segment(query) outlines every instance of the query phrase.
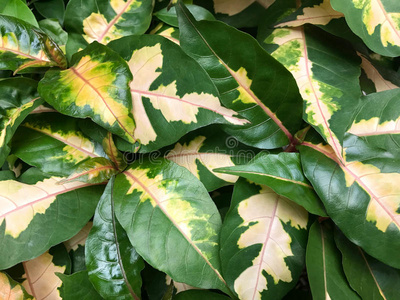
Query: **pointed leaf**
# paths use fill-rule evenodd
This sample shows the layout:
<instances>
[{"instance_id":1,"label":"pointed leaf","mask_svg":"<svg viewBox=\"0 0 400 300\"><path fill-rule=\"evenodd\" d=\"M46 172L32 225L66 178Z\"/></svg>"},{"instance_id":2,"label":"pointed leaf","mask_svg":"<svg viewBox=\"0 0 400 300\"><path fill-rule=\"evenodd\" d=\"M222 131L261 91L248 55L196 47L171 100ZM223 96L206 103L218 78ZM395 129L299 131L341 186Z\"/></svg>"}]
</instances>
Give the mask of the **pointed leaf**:
<instances>
[{"instance_id":1,"label":"pointed leaf","mask_svg":"<svg viewBox=\"0 0 400 300\"><path fill-rule=\"evenodd\" d=\"M59 274L61 273L56 274L62 281L62 285L59 289L62 299L68 299L91 300L101 300L103 299L97 292L89 280L87 271L81 271L71 275Z\"/></svg>"},{"instance_id":2,"label":"pointed leaf","mask_svg":"<svg viewBox=\"0 0 400 300\"><path fill-rule=\"evenodd\" d=\"M25 288L20 284L9 277L6 273L0 272L0 297L1 299L20 300L34 300L34 298L26 292Z\"/></svg>"},{"instance_id":3,"label":"pointed leaf","mask_svg":"<svg viewBox=\"0 0 400 300\"><path fill-rule=\"evenodd\" d=\"M0 13L3 15L10 16L23 20L28 23L36 27L40 27L39 26L34 15L27 5L26 5L25 1L19 0L8 0L5 6L0 9Z\"/></svg>"},{"instance_id":4,"label":"pointed leaf","mask_svg":"<svg viewBox=\"0 0 400 300\"><path fill-rule=\"evenodd\" d=\"M213 80L219 91L222 103L227 107L234 110L251 122L242 126L225 126L225 131L245 144L261 148L270 149L284 146L291 142L294 134L301 126L301 112L302 106L301 99L297 92L298 89L292 76L284 68L265 52L253 38L246 34L219 22L205 21L197 22L180 1L177 6L180 29L180 40L182 48L190 55L196 59L208 73Z\"/></svg>"},{"instance_id":5,"label":"pointed leaf","mask_svg":"<svg viewBox=\"0 0 400 300\"><path fill-rule=\"evenodd\" d=\"M82 118L90 117L95 122L110 131L120 136L133 144L135 140L133 133L135 126L131 113L131 98L128 85L132 78L129 68L125 61L117 53L102 45L94 42L85 49L74 55L71 61L71 67L67 70L51 70L46 73L44 78L40 81L38 89L41 96L51 105L57 110L64 114L75 117Z\"/></svg>"},{"instance_id":6,"label":"pointed leaf","mask_svg":"<svg viewBox=\"0 0 400 300\"><path fill-rule=\"evenodd\" d=\"M160 10L153 14L155 15L155 16L163 22L171 26L178 27L179 25L175 7L171 7L170 9L166 8ZM187 5L188 10L192 13L196 20L200 21L201 20L210 20L214 22L215 18L211 12L200 6L187 4L189 5Z\"/></svg>"},{"instance_id":7,"label":"pointed leaf","mask_svg":"<svg viewBox=\"0 0 400 300\"><path fill-rule=\"evenodd\" d=\"M179 29L175 28L176 27L169 26L163 23L161 23L155 27L150 33L151 34L156 34L162 36L179 45Z\"/></svg>"},{"instance_id":8,"label":"pointed leaf","mask_svg":"<svg viewBox=\"0 0 400 300\"><path fill-rule=\"evenodd\" d=\"M86 224L93 214L94 210L102 191L102 187L78 182L62 184L57 183L63 178L47 178L33 174L28 178L37 183L28 184L10 180L0 181L0 269L4 269L17 263L37 256L50 247L72 237Z\"/></svg>"},{"instance_id":9,"label":"pointed leaf","mask_svg":"<svg viewBox=\"0 0 400 300\"><path fill-rule=\"evenodd\" d=\"M203 185L186 169L170 161L160 159L151 161L144 159L141 163L137 162L133 163L129 169L116 177L114 190L115 212L118 220L126 231L131 242L135 249L149 264L166 273L174 280L197 287L227 290L219 269L219 248L218 244L221 221L218 211Z\"/></svg>"},{"instance_id":10,"label":"pointed leaf","mask_svg":"<svg viewBox=\"0 0 400 300\"><path fill-rule=\"evenodd\" d=\"M196 128L213 123L243 124L249 122L238 117L236 112L222 106L219 101L217 91L204 70L191 58L182 51L179 46L161 37L154 35L126 37L109 44L110 48L115 50L127 61L133 75L133 79L130 83L133 103L133 114L136 124L136 128L133 136L142 144L141 151L147 151L156 150L163 146L168 145L176 141L187 132ZM187 69L191 69L191 76L187 76Z\"/></svg>"},{"instance_id":11,"label":"pointed leaf","mask_svg":"<svg viewBox=\"0 0 400 300\"><path fill-rule=\"evenodd\" d=\"M107 155L114 165L117 170L121 171L125 169L127 165L125 158L118 150L116 146L115 145L111 132L107 132L107 136L103 139L102 144L104 150Z\"/></svg>"},{"instance_id":12,"label":"pointed leaf","mask_svg":"<svg viewBox=\"0 0 400 300\"><path fill-rule=\"evenodd\" d=\"M281 153L277 155L261 153L247 164L226 168L215 169L214 171L240 176L248 179L258 184L266 185L280 195L286 197L307 209L311 213L322 216L327 216L323 206L308 180L304 177L300 162L300 156L296 153Z\"/></svg>"},{"instance_id":13,"label":"pointed leaf","mask_svg":"<svg viewBox=\"0 0 400 300\"><path fill-rule=\"evenodd\" d=\"M94 223L86 244L86 263L89 274L89 278L98 292L106 299L140 299L142 281L140 273L144 267L144 263L142 258L137 253L130 243L127 234L116 219L114 213L114 200L112 195L114 186L114 177L109 182L99 203L94 218Z\"/></svg>"},{"instance_id":14,"label":"pointed leaf","mask_svg":"<svg viewBox=\"0 0 400 300\"><path fill-rule=\"evenodd\" d=\"M350 28L355 33L363 40L370 49L380 54L393 57L400 55L400 8L398 5L397 1L367 0L362 1L354 0L331 0L331 3L334 9L343 13Z\"/></svg>"},{"instance_id":15,"label":"pointed leaf","mask_svg":"<svg viewBox=\"0 0 400 300\"><path fill-rule=\"evenodd\" d=\"M0 80L0 165L3 165L10 151L8 144L18 127L28 114L43 102L39 97L36 91L37 83L32 80L24 78L12 78L8 79Z\"/></svg>"},{"instance_id":16,"label":"pointed leaf","mask_svg":"<svg viewBox=\"0 0 400 300\"><path fill-rule=\"evenodd\" d=\"M356 300L361 298L352 290L347 281L342 268L341 259L339 250L335 246L332 228L332 224L319 224L317 220L311 227L307 247L306 259L307 271L313 298L314 299L325 299L323 300L337 299Z\"/></svg>"},{"instance_id":17,"label":"pointed leaf","mask_svg":"<svg viewBox=\"0 0 400 300\"><path fill-rule=\"evenodd\" d=\"M50 112L42 114L36 114L29 116L19 128L13 140L13 153L22 160L30 165L37 167L45 173L58 176L69 176L80 162L105 155L100 145L85 137L78 127L77 120L72 118L55 113Z\"/></svg>"},{"instance_id":18,"label":"pointed leaf","mask_svg":"<svg viewBox=\"0 0 400 300\"><path fill-rule=\"evenodd\" d=\"M59 22L54 19L46 19L39 21L39 25L41 30L42 30L59 45L60 49L62 49L65 53L64 49L68 39L68 35L66 31L64 31ZM38 2L34 3L37 4ZM59 0L62 1L64 0Z\"/></svg>"}]
</instances>

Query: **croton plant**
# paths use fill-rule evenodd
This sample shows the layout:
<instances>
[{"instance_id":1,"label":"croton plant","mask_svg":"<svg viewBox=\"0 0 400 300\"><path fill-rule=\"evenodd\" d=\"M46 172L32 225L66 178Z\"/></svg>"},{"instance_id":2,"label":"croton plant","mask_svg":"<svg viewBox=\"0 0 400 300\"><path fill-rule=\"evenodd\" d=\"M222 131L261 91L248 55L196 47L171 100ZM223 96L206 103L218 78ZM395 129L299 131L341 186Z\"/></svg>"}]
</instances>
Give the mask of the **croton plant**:
<instances>
[{"instance_id":1,"label":"croton plant","mask_svg":"<svg viewBox=\"0 0 400 300\"><path fill-rule=\"evenodd\" d=\"M0 0L0 276L0 299L55 299L88 300L105 299L196 300L251 299L400 300L400 0L178 0Z\"/></svg>"}]
</instances>

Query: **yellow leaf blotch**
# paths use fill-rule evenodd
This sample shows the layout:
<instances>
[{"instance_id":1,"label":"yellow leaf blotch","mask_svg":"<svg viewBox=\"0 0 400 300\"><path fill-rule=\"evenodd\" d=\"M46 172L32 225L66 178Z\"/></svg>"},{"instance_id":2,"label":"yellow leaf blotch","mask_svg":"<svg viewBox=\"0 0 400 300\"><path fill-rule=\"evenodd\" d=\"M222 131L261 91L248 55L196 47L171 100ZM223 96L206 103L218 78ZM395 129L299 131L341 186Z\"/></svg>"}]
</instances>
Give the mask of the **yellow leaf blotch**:
<instances>
[{"instance_id":1,"label":"yellow leaf blotch","mask_svg":"<svg viewBox=\"0 0 400 300\"><path fill-rule=\"evenodd\" d=\"M62 285L62 281L56 276L55 272L64 273L66 266L57 266L52 262L53 256L47 252L36 258L29 261L23 262L25 273L22 277L26 279L22 284L28 293L34 295L37 300L45 299L49 299L53 300L62 299L57 288Z\"/></svg>"},{"instance_id":2,"label":"yellow leaf blotch","mask_svg":"<svg viewBox=\"0 0 400 300\"><path fill-rule=\"evenodd\" d=\"M257 2L264 7L267 8L275 2L275 0L214 0L214 9L215 13L217 13L226 14L230 16L235 15L241 12L252 4L256 2Z\"/></svg>"},{"instance_id":3,"label":"yellow leaf blotch","mask_svg":"<svg viewBox=\"0 0 400 300\"><path fill-rule=\"evenodd\" d=\"M199 179L200 179L199 171L196 162L198 161L202 163L212 174L221 179L225 181L233 183L237 181L238 177L233 175L218 173L213 171L213 169L222 167L235 166L231 159L231 155L226 153L208 152L203 153L199 152L200 148L202 147L206 137L202 136L198 136L187 145L186 143L184 144L177 143L174 148L168 154L166 158L173 161L178 164L186 168Z\"/></svg>"},{"instance_id":4,"label":"yellow leaf blotch","mask_svg":"<svg viewBox=\"0 0 400 300\"><path fill-rule=\"evenodd\" d=\"M77 250L79 245L84 246L89 233L93 225L93 222L88 222L81 230L80 232L70 239L64 242L64 244L68 252L71 250Z\"/></svg>"},{"instance_id":5,"label":"yellow leaf blotch","mask_svg":"<svg viewBox=\"0 0 400 300\"><path fill-rule=\"evenodd\" d=\"M380 31L381 41L383 46L387 47L389 43L390 45L400 46L400 13L390 13L386 11L381 0L353 0L354 6L358 9L362 9L362 20L366 27L368 34L371 35L375 32L377 27L380 25Z\"/></svg>"},{"instance_id":6,"label":"yellow leaf blotch","mask_svg":"<svg viewBox=\"0 0 400 300\"><path fill-rule=\"evenodd\" d=\"M348 132L358 136L369 136L373 135L394 134L400 134L400 117L396 120L386 121L380 124L380 118L376 117L366 120L364 119L358 122L353 122L353 123Z\"/></svg>"},{"instance_id":7,"label":"yellow leaf blotch","mask_svg":"<svg viewBox=\"0 0 400 300\"><path fill-rule=\"evenodd\" d=\"M300 229L307 229L308 214L303 208L287 199L278 195L266 186L262 186L260 193L249 198L241 202L238 207L238 213L243 220L242 227L246 227L250 226L240 237L238 241L238 246L242 249L257 244L263 244L259 255L252 261L253 265L245 270L234 282L234 288L240 299L261 299L261 292L267 289L267 280L262 273L267 272L273 279L276 285L279 281L292 282L292 274L285 262L285 258L293 255L290 245L292 241L290 236L283 227L282 223L290 223L291 226Z\"/></svg>"},{"instance_id":8,"label":"yellow leaf blotch","mask_svg":"<svg viewBox=\"0 0 400 300\"><path fill-rule=\"evenodd\" d=\"M0 184L0 225L5 221L6 225L4 233L11 236L16 239L29 225L36 214L44 214L49 207L56 199L57 195L71 191L87 185L83 183L74 183L58 184L61 178L53 177L39 182L34 185L30 185L11 180L1 181Z\"/></svg>"},{"instance_id":9,"label":"yellow leaf blotch","mask_svg":"<svg viewBox=\"0 0 400 300\"><path fill-rule=\"evenodd\" d=\"M162 36L179 45L180 44L179 40L173 37L172 35L175 33L176 29L173 27L171 27L159 32L152 31L152 34L156 34Z\"/></svg>"},{"instance_id":10,"label":"yellow leaf blotch","mask_svg":"<svg viewBox=\"0 0 400 300\"><path fill-rule=\"evenodd\" d=\"M188 285L187 284L174 281L173 283L175 288L176 288L177 292L175 293L179 293L188 290L196 290L201 288L198 288ZM166 275L166 285L168 286L170 285L172 280L170 276Z\"/></svg>"},{"instance_id":11,"label":"yellow leaf blotch","mask_svg":"<svg viewBox=\"0 0 400 300\"><path fill-rule=\"evenodd\" d=\"M24 294L22 289L20 285L17 285L12 288L11 289L11 284L6 274L2 273L0 273L0 299L17 300L24 300ZM28 298L31 299L33 298Z\"/></svg>"},{"instance_id":12,"label":"yellow leaf blotch","mask_svg":"<svg viewBox=\"0 0 400 300\"><path fill-rule=\"evenodd\" d=\"M329 0L324 0L321 4L310 7L305 7L303 10L303 14L296 17L296 20L281 23L275 27L293 26L294 27L303 25L308 23L318 25L325 25L329 23L333 19L340 18L344 16L343 14L334 10L331 5Z\"/></svg>"},{"instance_id":13,"label":"yellow leaf blotch","mask_svg":"<svg viewBox=\"0 0 400 300\"><path fill-rule=\"evenodd\" d=\"M83 21L83 30L85 33L84 38L89 44L95 41L100 43L105 44L122 37L125 35L123 31L118 29L116 26L117 23L123 19L122 15L127 12L140 6L141 2L134 0L122 1L124 0L111 0L110 4L115 13L115 16L112 20L108 21L103 14L97 12L93 12L90 16Z\"/></svg>"},{"instance_id":14,"label":"yellow leaf blotch","mask_svg":"<svg viewBox=\"0 0 400 300\"><path fill-rule=\"evenodd\" d=\"M141 97L149 99L154 108L160 110L164 117L168 121L180 121L187 124L192 123L197 123L197 116L200 107L214 112L223 116L228 121L235 125L245 124L247 120L235 118L236 112L221 106L218 97L210 94L202 93L189 93L182 96L177 96L176 80L165 86L161 85L155 90L150 90L150 86L160 76L163 63L163 56L160 43L154 46L142 48L133 52L132 56L128 63L133 75L133 80L130 85L133 99L133 113L136 124L134 135L142 144L146 145L150 142L156 140L157 135L147 115Z\"/></svg>"}]
</instances>

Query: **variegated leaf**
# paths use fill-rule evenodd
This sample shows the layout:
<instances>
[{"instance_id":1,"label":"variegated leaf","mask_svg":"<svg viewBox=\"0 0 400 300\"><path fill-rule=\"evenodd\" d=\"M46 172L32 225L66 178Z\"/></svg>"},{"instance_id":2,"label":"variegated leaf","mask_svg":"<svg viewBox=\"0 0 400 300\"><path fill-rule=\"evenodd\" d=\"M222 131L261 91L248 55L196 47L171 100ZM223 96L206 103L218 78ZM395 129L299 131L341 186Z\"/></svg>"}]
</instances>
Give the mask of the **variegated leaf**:
<instances>
[{"instance_id":1,"label":"variegated leaf","mask_svg":"<svg viewBox=\"0 0 400 300\"><path fill-rule=\"evenodd\" d=\"M150 33L150 34L154 34L162 36L179 45L179 29L175 28L176 27L169 26L163 23L159 23Z\"/></svg>"},{"instance_id":2,"label":"variegated leaf","mask_svg":"<svg viewBox=\"0 0 400 300\"><path fill-rule=\"evenodd\" d=\"M226 167L214 170L214 171L228 174L237 175L243 177L256 183L268 186L278 194L287 198L302 206L311 213L321 216L327 216L322 204L308 180L304 177L300 161L300 156L296 153L281 153L276 155L272 154L261 153L246 165L240 165L226 168Z\"/></svg>"},{"instance_id":3,"label":"variegated leaf","mask_svg":"<svg viewBox=\"0 0 400 300\"><path fill-rule=\"evenodd\" d=\"M223 274L232 290L237 294L240 299L248 300L263 299L280 299L295 285L304 265L305 248L307 236L308 213L304 209L288 199L277 194L269 188L251 183L244 179L240 179L236 184L230 209L225 218L221 233L221 259Z\"/></svg>"},{"instance_id":4,"label":"variegated leaf","mask_svg":"<svg viewBox=\"0 0 400 300\"><path fill-rule=\"evenodd\" d=\"M307 273L313 297L313 299L330 300L338 299L355 300L361 299L356 292L352 290L347 281L342 268L340 253L336 247L334 241L333 230L333 224L325 222L321 224L316 220L310 229L307 247L306 258Z\"/></svg>"},{"instance_id":5,"label":"variegated leaf","mask_svg":"<svg viewBox=\"0 0 400 300\"><path fill-rule=\"evenodd\" d=\"M302 103L297 91L298 89L290 73L264 51L252 37L220 22L206 21L197 22L180 1L177 6L180 29L180 40L182 48L199 62L208 73L219 90L223 104L248 119L251 123L240 126L224 126L224 130L245 144L266 149L271 149L284 146L292 142L294 133L300 129Z\"/></svg>"},{"instance_id":6,"label":"variegated leaf","mask_svg":"<svg viewBox=\"0 0 400 300\"><path fill-rule=\"evenodd\" d=\"M357 106L361 92L359 86L360 71L356 55L342 47L342 42L338 43L335 37L327 35L317 28L299 27L277 29L268 37L264 40L264 44L270 44L278 46L272 52L272 56L282 63L294 76L304 101L304 120L314 127L334 149L337 155L341 155L343 136L349 121L352 117Z\"/></svg>"},{"instance_id":7,"label":"variegated leaf","mask_svg":"<svg viewBox=\"0 0 400 300\"><path fill-rule=\"evenodd\" d=\"M349 26L366 44L372 50L380 54L393 57L400 55L400 8L397 1L369 0L331 0L331 3L334 9L343 13Z\"/></svg>"},{"instance_id":8,"label":"variegated leaf","mask_svg":"<svg viewBox=\"0 0 400 300\"><path fill-rule=\"evenodd\" d=\"M104 150L107 155L112 162L114 166L117 170L121 171L125 169L127 165L125 158L117 148L114 142L112 134L108 131L107 134L105 138L103 139L102 144Z\"/></svg>"},{"instance_id":9,"label":"variegated leaf","mask_svg":"<svg viewBox=\"0 0 400 300\"><path fill-rule=\"evenodd\" d=\"M305 24L324 25L328 24L332 19L340 18L344 16L342 13L335 11L332 7L330 3L331 0L314 0L316 1L309 2L305 5L301 6L297 11L281 21L276 27L295 27L300 26Z\"/></svg>"},{"instance_id":10,"label":"variegated leaf","mask_svg":"<svg viewBox=\"0 0 400 300\"><path fill-rule=\"evenodd\" d=\"M24 177L29 179L34 184L28 184L11 180L0 181L0 270L14 265L19 262L28 260L39 255L52 246L72 237L86 224L93 214L95 208L102 191L102 187L78 182L59 184L60 178L54 177L48 178L34 172L25 172Z\"/></svg>"},{"instance_id":11,"label":"variegated leaf","mask_svg":"<svg viewBox=\"0 0 400 300\"><path fill-rule=\"evenodd\" d=\"M134 162L129 169L116 177L113 194L117 219L128 234L129 239L136 250L149 264L166 273L174 280L197 287L220 289L227 292L226 284L220 272L219 261L219 233L221 221L218 211L203 185L186 169L170 161L161 159L153 160L145 159L141 162Z\"/></svg>"},{"instance_id":12,"label":"variegated leaf","mask_svg":"<svg viewBox=\"0 0 400 300\"><path fill-rule=\"evenodd\" d=\"M141 143L141 152L147 152L168 145L176 141L186 133L194 129L213 123L222 123L240 125L249 121L239 118L236 112L222 106L219 100L217 90L203 69L191 58L182 51L179 46L161 37L154 35L144 35L127 37L109 44L110 48L118 52L128 63L133 76L130 86L133 101L132 110L136 125L133 136ZM191 76L186 72L189 68Z\"/></svg>"},{"instance_id":13,"label":"variegated leaf","mask_svg":"<svg viewBox=\"0 0 400 300\"><path fill-rule=\"evenodd\" d=\"M85 48L86 46L94 41L105 44L125 36L145 33L149 26L151 21L154 0L87 0L83 2L80 0L70 0L67 6L65 16L65 26L69 34L69 38L67 46L67 52L69 56L81 49Z\"/></svg>"},{"instance_id":14,"label":"variegated leaf","mask_svg":"<svg viewBox=\"0 0 400 300\"><path fill-rule=\"evenodd\" d=\"M3 165L10 151L8 144L13 136L17 128L27 115L43 102L39 97L36 90L37 82L26 78L12 78L8 79L0 80L0 166Z\"/></svg>"},{"instance_id":15,"label":"variegated leaf","mask_svg":"<svg viewBox=\"0 0 400 300\"><path fill-rule=\"evenodd\" d=\"M34 298L26 292L25 288L20 284L9 277L6 273L0 272L0 299L17 300L34 300Z\"/></svg>"},{"instance_id":16,"label":"variegated leaf","mask_svg":"<svg viewBox=\"0 0 400 300\"><path fill-rule=\"evenodd\" d=\"M256 3L260 6L266 9L273 3L276 1L274 0L213 0L214 4L214 9L215 13L224 14L230 16L232 16L238 14L242 12L250 6Z\"/></svg>"},{"instance_id":17,"label":"variegated leaf","mask_svg":"<svg viewBox=\"0 0 400 300\"><path fill-rule=\"evenodd\" d=\"M176 291L176 294L189 290L199 290L199 288L193 287L184 283L181 283L173 281L172 280L170 276L166 275L166 285L168 286L172 285L170 284L172 283Z\"/></svg>"},{"instance_id":18,"label":"variegated leaf","mask_svg":"<svg viewBox=\"0 0 400 300\"><path fill-rule=\"evenodd\" d=\"M131 113L132 101L129 89L129 83L132 79L132 75L126 62L116 53L107 47L95 42L85 49L74 55L71 61L71 67L66 70L51 70L46 73L44 78L40 81L38 89L40 94L44 100L54 107L57 111L70 116L81 118L89 117L95 122L109 131L123 138L132 143L136 141L133 135L135 124Z\"/></svg>"},{"instance_id":19,"label":"variegated leaf","mask_svg":"<svg viewBox=\"0 0 400 300\"><path fill-rule=\"evenodd\" d=\"M1 41L0 50L0 69L5 70L13 70L15 73L23 70L28 71L32 71L32 68L42 67L59 66L64 69L67 65L66 59L63 53L56 44L39 29L19 19L10 16L0 15L0 37Z\"/></svg>"},{"instance_id":20,"label":"variegated leaf","mask_svg":"<svg viewBox=\"0 0 400 300\"><path fill-rule=\"evenodd\" d=\"M166 8L160 10L153 14L157 17L157 18L168 25L176 27L180 26L179 25L175 7L171 7L170 9ZM200 21L201 20L210 20L214 22L215 18L211 12L200 6L189 4L187 6L188 10L192 13L196 20Z\"/></svg>"},{"instance_id":21,"label":"variegated leaf","mask_svg":"<svg viewBox=\"0 0 400 300\"><path fill-rule=\"evenodd\" d=\"M101 145L84 136L79 129L77 120L57 113L31 114L19 128L13 140L13 153L22 160L32 166L38 167L41 170L46 173L58 176L69 176L74 170L78 164L91 158L105 156Z\"/></svg>"}]
</instances>

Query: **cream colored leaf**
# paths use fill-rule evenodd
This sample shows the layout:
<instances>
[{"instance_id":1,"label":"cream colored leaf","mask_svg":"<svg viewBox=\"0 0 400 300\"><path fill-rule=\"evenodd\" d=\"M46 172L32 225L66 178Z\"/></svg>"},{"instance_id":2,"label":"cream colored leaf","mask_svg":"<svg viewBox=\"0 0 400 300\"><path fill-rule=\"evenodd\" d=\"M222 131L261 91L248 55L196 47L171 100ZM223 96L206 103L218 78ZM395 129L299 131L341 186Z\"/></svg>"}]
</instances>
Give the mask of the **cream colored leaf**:
<instances>
[{"instance_id":1,"label":"cream colored leaf","mask_svg":"<svg viewBox=\"0 0 400 300\"><path fill-rule=\"evenodd\" d=\"M64 244L68 252L71 250L77 250L79 245L84 246L88 235L93 225L93 222L88 222L76 235L67 241L64 242Z\"/></svg>"},{"instance_id":2,"label":"cream colored leaf","mask_svg":"<svg viewBox=\"0 0 400 300\"><path fill-rule=\"evenodd\" d=\"M374 117L368 120L362 120L358 122L354 122L351 126L348 132L358 136L370 136L374 135L393 134L400 134L400 117L395 120L387 121L380 123L381 119L377 117Z\"/></svg>"},{"instance_id":3,"label":"cream colored leaf","mask_svg":"<svg viewBox=\"0 0 400 300\"><path fill-rule=\"evenodd\" d=\"M177 290L177 294L178 293L189 290L198 289L200 289L186 284L184 283L180 283L175 281L173 282L175 289ZM169 285L171 284L171 277L167 275L166 278L166 284Z\"/></svg>"},{"instance_id":4,"label":"cream colored leaf","mask_svg":"<svg viewBox=\"0 0 400 300\"><path fill-rule=\"evenodd\" d=\"M24 292L20 285L18 284L13 287L12 288L11 283L8 278L6 274L0 272L0 299L9 300L23 300L28 298L24 297ZM32 299L34 298L30 298L28 299Z\"/></svg>"},{"instance_id":5,"label":"cream colored leaf","mask_svg":"<svg viewBox=\"0 0 400 300\"><path fill-rule=\"evenodd\" d=\"M276 1L274 0L214 0L214 9L215 13L217 13L226 14L230 16L235 15L241 12L251 5L252 4L257 2L261 5L266 9Z\"/></svg>"}]
</instances>

